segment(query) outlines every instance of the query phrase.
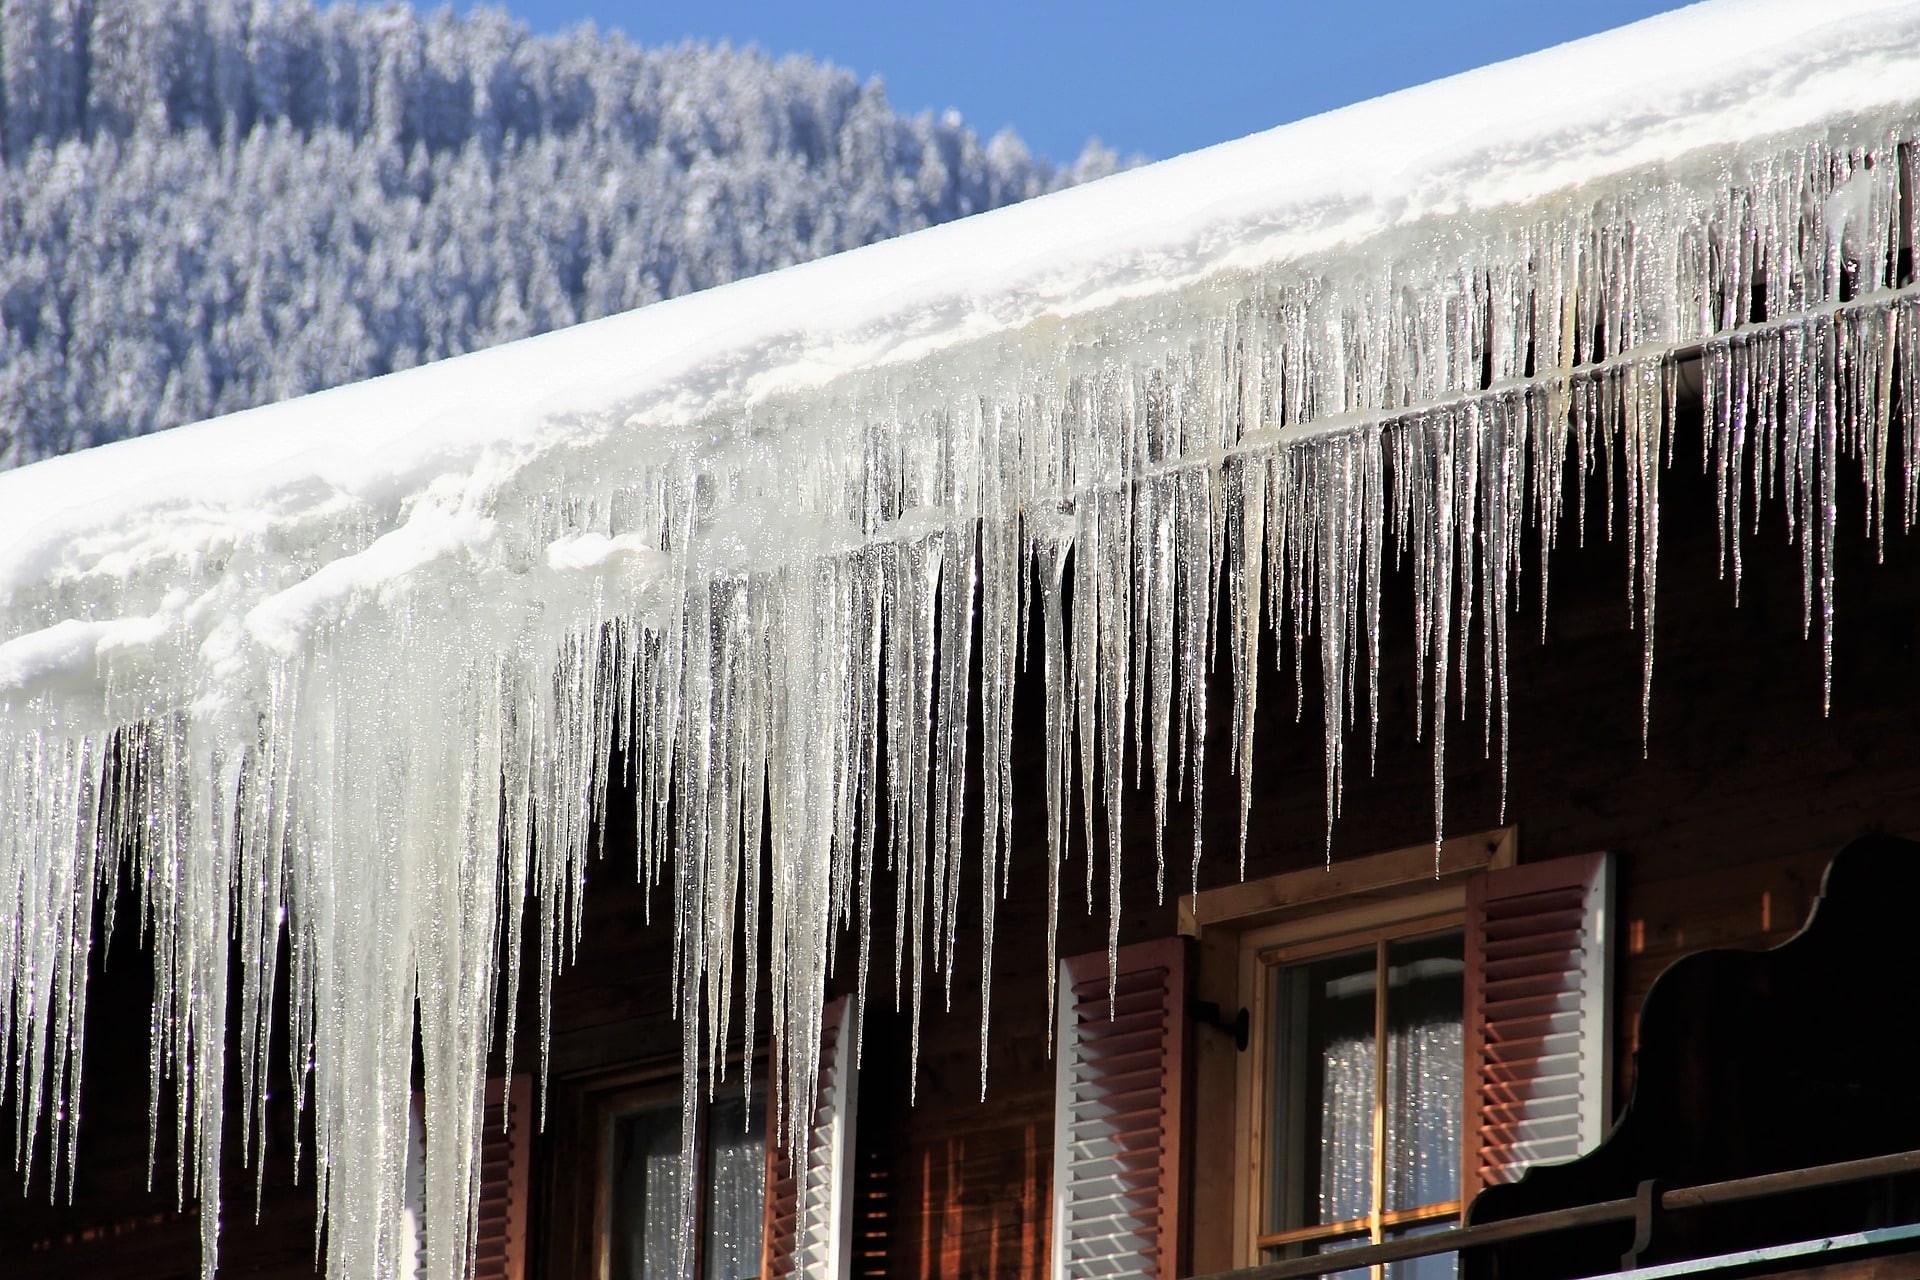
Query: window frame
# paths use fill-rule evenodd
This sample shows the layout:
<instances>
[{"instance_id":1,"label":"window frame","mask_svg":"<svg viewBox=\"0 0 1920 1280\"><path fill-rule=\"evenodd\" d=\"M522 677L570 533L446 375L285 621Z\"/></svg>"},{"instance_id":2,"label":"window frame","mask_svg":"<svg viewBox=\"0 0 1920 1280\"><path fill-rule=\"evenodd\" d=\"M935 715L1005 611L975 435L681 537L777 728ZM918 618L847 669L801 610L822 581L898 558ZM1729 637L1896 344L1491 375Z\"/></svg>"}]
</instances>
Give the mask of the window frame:
<instances>
[{"instance_id":1,"label":"window frame","mask_svg":"<svg viewBox=\"0 0 1920 1280\"><path fill-rule=\"evenodd\" d=\"M622 1118L642 1112L681 1108L682 1096L678 1079L625 1085L600 1092L595 1099L595 1166L593 1252L594 1275L604 1278L611 1277L611 1226L614 1176L615 1128ZM709 1195L709 1135L715 1096L705 1093L696 1116L694 1219L695 1248L691 1280L706 1280L706 1218ZM764 1234L765 1169L769 1139L765 1078L757 1070L745 1078L749 1105L758 1104L763 1112L761 1157L763 1206L760 1217ZM737 1076L719 1087L730 1093L742 1088L742 1078Z\"/></svg>"},{"instance_id":2,"label":"window frame","mask_svg":"<svg viewBox=\"0 0 1920 1280\"><path fill-rule=\"evenodd\" d=\"M611 1273L611 1218L613 1127L619 1116L669 1101L677 1107L682 1093L678 1062L597 1073L555 1083L552 1151L548 1248L541 1250L555 1276L578 1280L609 1280ZM743 1071L753 1096L763 1108L767 1103L766 1055L757 1052L750 1060L732 1055L723 1089L739 1088ZM704 1172L707 1113L713 1099L705 1099L698 1120L702 1189L696 1197L696 1214L705 1214ZM704 1248L695 1248L696 1275L704 1265Z\"/></svg>"},{"instance_id":3,"label":"window frame","mask_svg":"<svg viewBox=\"0 0 1920 1280\"><path fill-rule=\"evenodd\" d=\"M1511 827L1447 839L1437 851L1432 843L1312 867L1181 897L1179 904L1180 933L1199 940L1194 997L1227 1011L1246 1008L1255 1031L1246 1052L1237 1052L1231 1039L1202 1029L1193 1046L1195 1109L1191 1158L1193 1270L1199 1273L1258 1265L1267 1173L1265 1152L1270 1125L1264 1068L1270 1049L1261 1030L1270 1012L1262 954L1322 954L1394 930L1433 932L1465 925L1467 881L1486 871L1517 863L1517 831ZM1390 1214L1381 1225L1396 1225Z\"/></svg>"},{"instance_id":4,"label":"window frame","mask_svg":"<svg viewBox=\"0 0 1920 1280\"><path fill-rule=\"evenodd\" d=\"M1387 1210L1382 1203L1386 1150L1382 1104L1386 1083L1385 1026L1389 1009L1383 997L1388 969L1388 947L1394 942L1454 933L1465 935L1464 886L1411 895L1394 901L1391 917L1361 929L1337 930L1355 911L1351 909L1312 919L1337 931L1301 935L1305 921L1248 930L1240 937L1241 991L1246 992L1253 1031L1241 1065L1237 1094L1240 1112L1252 1121L1238 1130L1247 1148L1241 1167L1248 1170L1245 1205L1250 1263L1258 1264L1265 1249L1306 1242L1327 1242L1365 1237L1371 1244L1384 1241L1387 1229L1460 1219L1465 1207L1463 1169L1453 1199L1402 1210ZM1374 951L1376 1056L1370 1209L1365 1217L1268 1233L1262 1223L1275 1192L1276 1172L1268 1162L1274 1123L1274 1011L1271 976L1275 968L1370 948Z\"/></svg>"}]
</instances>

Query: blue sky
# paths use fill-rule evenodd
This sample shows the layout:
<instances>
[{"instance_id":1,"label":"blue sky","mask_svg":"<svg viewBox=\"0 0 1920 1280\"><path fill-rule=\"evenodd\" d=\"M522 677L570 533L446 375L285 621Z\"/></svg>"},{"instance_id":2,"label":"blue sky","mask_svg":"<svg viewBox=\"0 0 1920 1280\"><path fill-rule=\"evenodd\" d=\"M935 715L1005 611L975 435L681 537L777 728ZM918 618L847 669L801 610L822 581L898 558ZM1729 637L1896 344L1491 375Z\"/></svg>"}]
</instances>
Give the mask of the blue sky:
<instances>
[{"instance_id":1,"label":"blue sky","mask_svg":"<svg viewBox=\"0 0 1920 1280\"><path fill-rule=\"evenodd\" d=\"M955 109L983 136L1011 125L1036 152L1067 160L1092 136L1123 152L1165 157L1673 9L1677 0L1294 0L1156 0L1026 0L967 0L934 5L892 0L503 0L505 9L543 33L589 20L650 45L692 37L755 44L773 53L806 52L885 81L891 102L904 111Z\"/></svg>"}]
</instances>

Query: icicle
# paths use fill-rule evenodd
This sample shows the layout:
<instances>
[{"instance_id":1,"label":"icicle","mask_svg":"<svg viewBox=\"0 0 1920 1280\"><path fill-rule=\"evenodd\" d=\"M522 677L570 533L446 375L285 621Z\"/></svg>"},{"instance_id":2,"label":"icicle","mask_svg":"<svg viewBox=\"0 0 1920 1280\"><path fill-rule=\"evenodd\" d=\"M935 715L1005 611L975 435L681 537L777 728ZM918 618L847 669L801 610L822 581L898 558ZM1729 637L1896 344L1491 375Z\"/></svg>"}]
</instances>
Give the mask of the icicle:
<instances>
[{"instance_id":1,"label":"icicle","mask_svg":"<svg viewBox=\"0 0 1920 1280\"><path fill-rule=\"evenodd\" d=\"M1662 460L1662 435L1668 412L1667 383L1672 371L1665 362L1635 362L1622 375L1624 443L1627 480L1630 566L1637 576L1638 624L1642 632L1642 722L1643 752L1650 750L1659 521L1658 476Z\"/></svg>"},{"instance_id":2,"label":"icicle","mask_svg":"<svg viewBox=\"0 0 1920 1280\"><path fill-rule=\"evenodd\" d=\"M1046 962L1048 1047L1051 1053L1058 978L1057 927L1059 917L1061 866L1066 854L1071 802L1070 780L1071 758L1067 738L1074 697L1074 684L1067 666L1069 652L1063 600L1067 547L1040 534L1032 541L1032 575L1044 597L1042 602L1044 669L1043 678L1048 861Z\"/></svg>"},{"instance_id":3,"label":"icicle","mask_svg":"<svg viewBox=\"0 0 1920 1280\"><path fill-rule=\"evenodd\" d=\"M1218 620L1217 574L1223 555L1223 533L1217 516L1219 479L1212 467L1194 467L1180 473L1180 544L1175 564L1179 575L1178 614L1180 695L1174 754L1177 770L1176 789L1185 792L1192 811L1192 838L1189 881L1196 892L1202 855L1208 675L1212 668L1212 643Z\"/></svg>"},{"instance_id":4,"label":"icicle","mask_svg":"<svg viewBox=\"0 0 1920 1280\"><path fill-rule=\"evenodd\" d=\"M978 554L972 528L948 530L941 598L939 749L935 772L933 841L945 884L940 894L945 916L937 923L946 1006L950 1008L960 890L965 799L967 777L966 752L970 724L969 703L975 592L978 585Z\"/></svg>"},{"instance_id":5,"label":"icicle","mask_svg":"<svg viewBox=\"0 0 1920 1280\"><path fill-rule=\"evenodd\" d=\"M1263 563L1268 523L1265 501L1270 482L1271 458L1247 453L1228 473L1229 545L1233 571L1229 573L1232 674L1237 694L1233 707L1234 769L1239 781L1239 813L1238 868L1244 879L1254 783L1254 709L1257 699L1262 591L1265 577Z\"/></svg>"},{"instance_id":6,"label":"icicle","mask_svg":"<svg viewBox=\"0 0 1920 1280\"><path fill-rule=\"evenodd\" d=\"M1177 574L1175 477L1162 475L1135 487L1134 527L1140 535L1134 539L1134 591L1133 628L1140 641L1134 644L1133 688L1135 692L1134 735L1137 756L1149 778L1153 800L1156 899L1165 899L1165 830L1172 768L1176 622L1175 593Z\"/></svg>"},{"instance_id":7,"label":"icicle","mask_svg":"<svg viewBox=\"0 0 1920 1280\"><path fill-rule=\"evenodd\" d=\"M981 524L980 585L982 745L981 952L981 1095L987 1089L989 1021L996 899L1005 890L1001 871L1012 850L1012 802L1013 704L1017 665L1024 651L1024 614L1019 604L1024 594L1023 528L1013 486L1018 485L1020 433L1009 415L984 402L979 409L985 443L981 451L980 487L985 511Z\"/></svg>"}]
</instances>

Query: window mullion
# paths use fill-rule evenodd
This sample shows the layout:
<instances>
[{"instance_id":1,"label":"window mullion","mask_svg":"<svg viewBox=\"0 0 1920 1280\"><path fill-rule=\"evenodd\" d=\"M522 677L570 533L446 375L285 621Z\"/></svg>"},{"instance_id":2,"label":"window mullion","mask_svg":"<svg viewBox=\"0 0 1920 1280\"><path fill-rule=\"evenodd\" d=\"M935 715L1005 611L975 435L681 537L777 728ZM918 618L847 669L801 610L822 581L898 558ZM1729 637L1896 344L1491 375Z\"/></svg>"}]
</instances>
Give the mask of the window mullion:
<instances>
[{"instance_id":1,"label":"window mullion","mask_svg":"<svg viewBox=\"0 0 1920 1280\"><path fill-rule=\"evenodd\" d=\"M1388 978L1388 944L1384 938L1375 943L1375 1000L1374 1019L1375 1053L1372 1164L1370 1218L1370 1237L1373 1243L1383 1243L1386 1163L1386 1128L1388 1079L1387 1006ZM1376 1264L1372 1270L1373 1280L1384 1280L1384 1269Z\"/></svg>"},{"instance_id":2,"label":"window mullion","mask_svg":"<svg viewBox=\"0 0 1920 1280\"><path fill-rule=\"evenodd\" d=\"M693 1219L691 1230L693 1239L691 1280L705 1280L707 1245L707 1183L709 1172L709 1111L710 1099L703 1096L701 1104L695 1108L693 1119L694 1129L694 1167L687 1173L692 1182Z\"/></svg>"}]
</instances>

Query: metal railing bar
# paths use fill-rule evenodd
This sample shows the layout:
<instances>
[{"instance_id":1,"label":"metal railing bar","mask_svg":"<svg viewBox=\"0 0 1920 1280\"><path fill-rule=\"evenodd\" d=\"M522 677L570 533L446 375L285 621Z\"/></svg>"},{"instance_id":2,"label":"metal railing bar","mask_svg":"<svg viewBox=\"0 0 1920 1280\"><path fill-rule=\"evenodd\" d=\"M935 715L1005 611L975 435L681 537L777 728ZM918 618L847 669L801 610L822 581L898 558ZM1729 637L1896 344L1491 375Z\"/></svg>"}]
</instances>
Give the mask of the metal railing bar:
<instances>
[{"instance_id":1,"label":"metal railing bar","mask_svg":"<svg viewBox=\"0 0 1920 1280\"><path fill-rule=\"evenodd\" d=\"M1432 1255L1587 1226L1634 1219L1638 1198L1626 1197L1495 1222L1462 1227L1445 1232L1341 1250L1331 1253L1215 1273L1197 1280L1291 1280ZM1920 1149L1899 1153L1673 1189L1658 1195L1661 1210L1679 1210L1751 1200L1797 1191L1920 1172Z\"/></svg>"},{"instance_id":2,"label":"metal railing bar","mask_svg":"<svg viewBox=\"0 0 1920 1280\"><path fill-rule=\"evenodd\" d=\"M1874 1229L1782 1245L1758 1247L1733 1253L1654 1265L1623 1272L1603 1273L1587 1280L1671 1280L1675 1277L1702 1274L1710 1270L1749 1266L1762 1263L1787 1262L1802 1258L1829 1257L1860 1249L1920 1239L1920 1223L1906 1227Z\"/></svg>"}]
</instances>

